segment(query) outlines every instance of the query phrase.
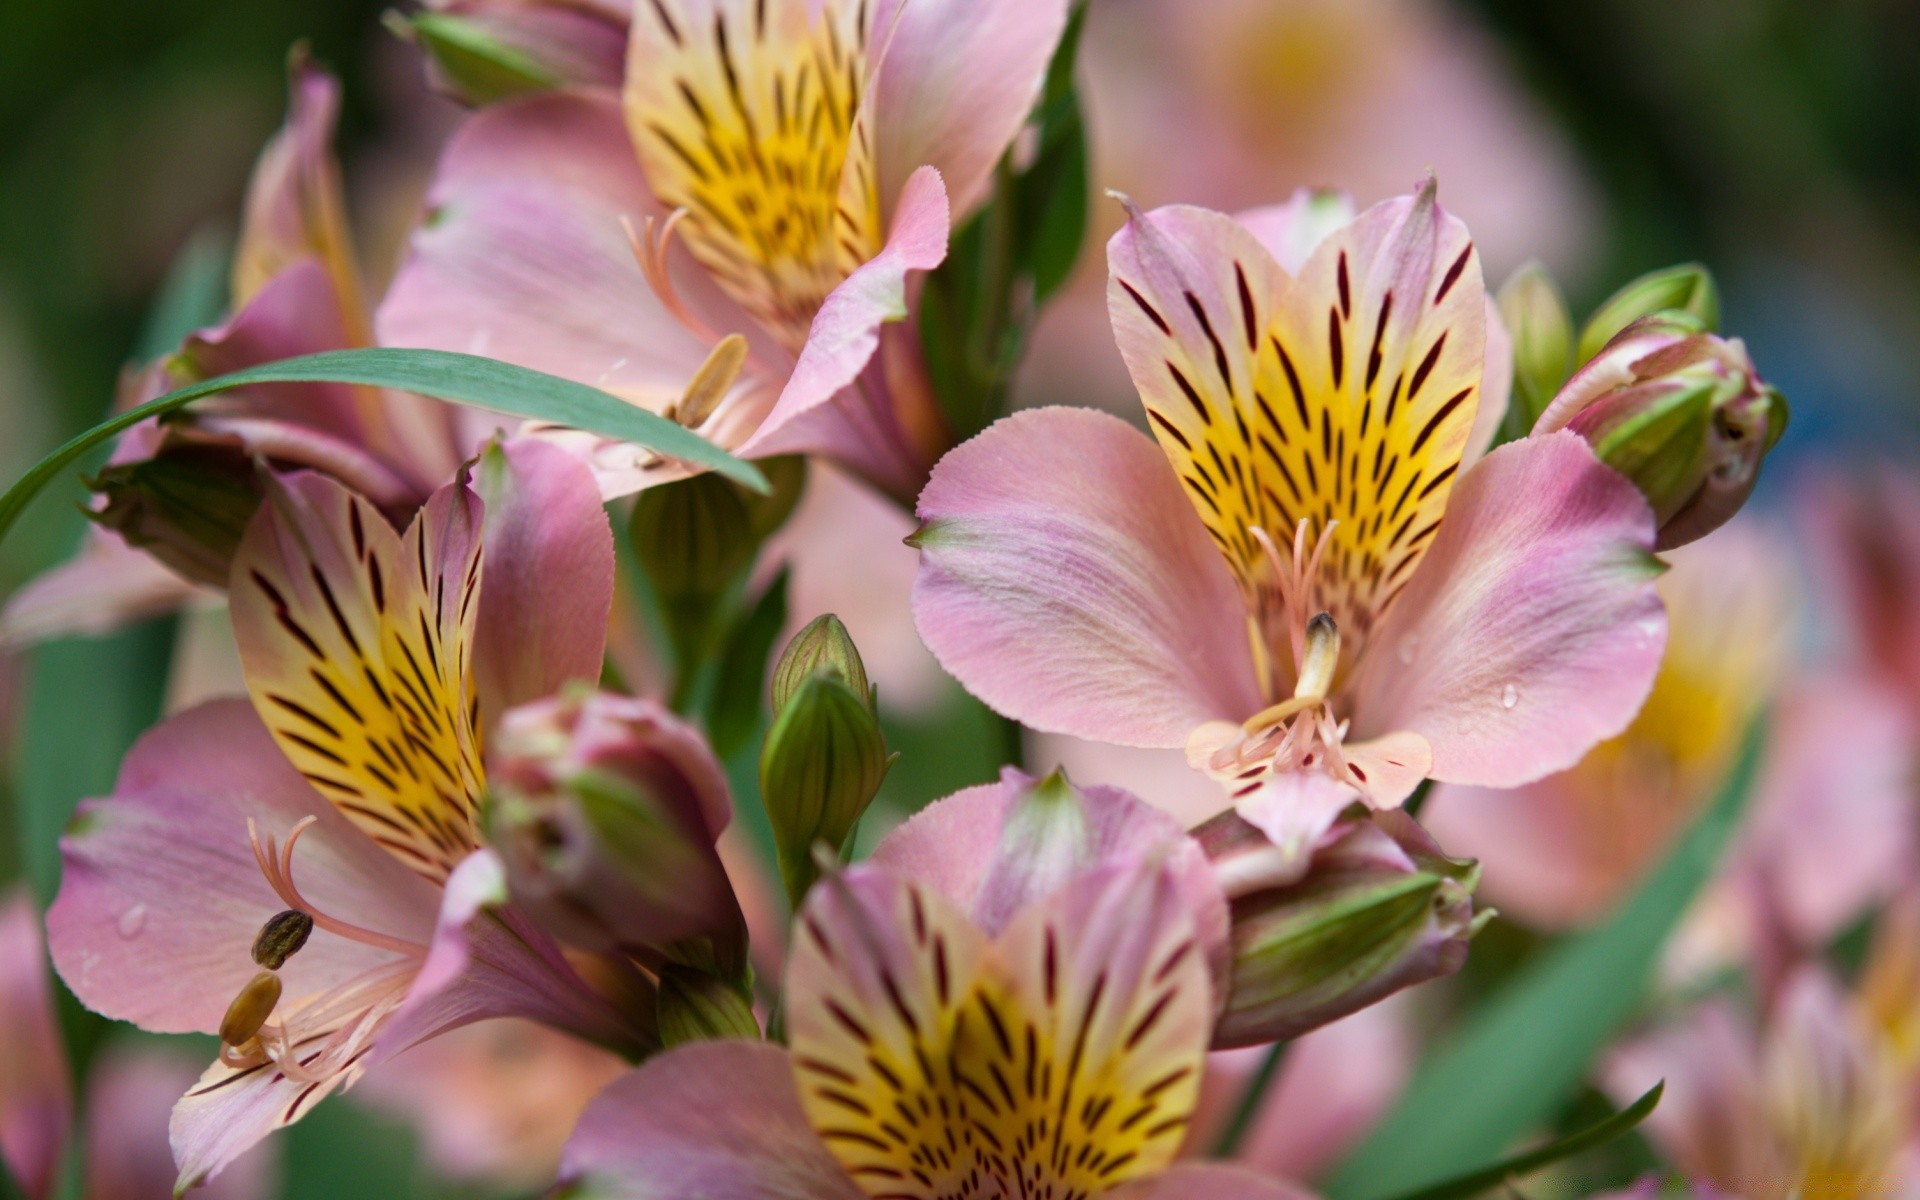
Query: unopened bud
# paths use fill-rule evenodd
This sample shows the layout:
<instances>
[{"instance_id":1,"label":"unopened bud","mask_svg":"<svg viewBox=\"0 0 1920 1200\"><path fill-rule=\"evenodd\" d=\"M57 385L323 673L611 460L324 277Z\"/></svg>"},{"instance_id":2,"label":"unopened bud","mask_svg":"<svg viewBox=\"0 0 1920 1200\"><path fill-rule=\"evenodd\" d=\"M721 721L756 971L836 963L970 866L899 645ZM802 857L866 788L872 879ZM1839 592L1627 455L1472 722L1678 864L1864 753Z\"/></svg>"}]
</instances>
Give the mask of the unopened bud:
<instances>
[{"instance_id":1,"label":"unopened bud","mask_svg":"<svg viewBox=\"0 0 1920 1200\"><path fill-rule=\"evenodd\" d=\"M635 946L663 947L690 938L715 938L717 958L735 964L742 916L713 844L731 817L724 774L697 731L654 702L600 693L575 693L515 708L502 717L489 774L489 837L505 863L513 899L563 941L595 952Z\"/></svg>"},{"instance_id":2,"label":"unopened bud","mask_svg":"<svg viewBox=\"0 0 1920 1200\"><path fill-rule=\"evenodd\" d=\"M1214 1033L1216 1050L1292 1038L1377 1002L1400 989L1457 971L1466 958L1468 940L1490 914L1475 916L1471 897L1478 878L1477 864L1445 858L1413 821L1400 812L1377 813L1316 854L1302 877L1295 862L1231 810L1199 827L1194 834L1207 853L1231 905L1231 983L1225 1012Z\"/></svg>"},{"instance_id":3,"label":"unopened bud","mask_svg":"<svg viewBox=\"0 0 1920 1200\"><path fill-rule=\"evenodd\" d=\"M263 493L253 461L237 443L167 439L153 457L107 466L87 483L105 502L102 508L89 514L98 523L118 533L129 545L145 551L188 580L225 588L230 565L244 531L260 505Z\"/></svg>"},{"instance_id":4,"label":"unopened bud","mask_svg":"<svg viewBox=\"0 0 1920 1200\"><path fill-rule=\"evenodd\" d=\"M1531 427L1573 370L1574 333L1571 315L1560 288L1541 264L1530 261L1519 269L1498 292L1498 310L1512 340L1514 360L1513 396L1518 431L1522 432Z\"/></svg>"},{"instance_id":5,"label":"unopened bud","mask_svg":"<svg viewBox=\"0 0 1920 1200\"><path fill-rule=\"evenodd\" d=\"M251 953L256 964L271 970L277 970L303 947L313 928L312 916L298 910L286 910L277 914L264 925L256 937Z\"/></svg>"},{"instance_id":6,"label":"unopened bud","mask_svg":"<svg viewBox=\"0 0 1920 1200\"><path fill-rule=\"evenodd\" d=\"M771 688L773 711L779 713L807 679L816 674L824 674L839 680L861 697L870 696L870 686L861 656L842 622L834 614L828 613L815 618L788 643L774 669Z\"/></svg>"},{"instance_id":7,"label":"unopened bud","mask_svg":"<svg viewBox=\"0 0 1920 1200\"><path fill-rule=\"evenodd\" d=\"M1714 332L1719 328L1720 310L1717 286L1705 266L1693 263L1656 270L1643 275L1625 285L1600 305L1582 329L1577 349L1576 366L1588 362L1632 323L1655 314L1684 314L1700 332Z\"/></svg>"},{"instance_id":8,"label":"unopened bud","mask_svg":"<svg viewBox=\"0 0 1920 1200\"><path fill-rule=\"evenodd\" d=\"M1652 506L1660 530L1656 547L1665 550L1696 540L1734 516L1752 491L1763 459L1783 434L1789 413L1783 396L1760 378L1742 342L1695 330L1693 319L1673 312L1642 319L1625 329L1567 383L1535 427L1535 433L1566 427L1586 438L1600 459L1632 481Z\"/></svg>"},{"instance_id":9,"label":"unopened bud","mask_svg":"<svg viewBox=\"0 0 1920 1200\"><path fill-rule=\"evenodd\" d=\"M658 998L658 1023L663 1046L669 1048L689 1042L733 1038L759 1039L761 1032L748 1000L738 986L708 973L670 964L660 975Z\"/></svg>"},{"instance_id":10,"label":"unopened bud","mask_svg":"<svg viewBox=\"0 0 1920 1200\"><path fill-rule=\"evenodd\" d=\"M400 36L417 43L427 58L435 85L468 104L485 104L524 92L572 85L617 86L620 82L627 29L605 6L550 0L430 0L421 13L388 15L387 24Z\"/></svg>"},{"instance_id":11,"label":"unopened bud","mask_svg":"<svg viewBox=\"0 0 1920 1200\"><path fill-rule=\"evenodd\" d=\"M265 1024L281 997L282 985L280 978L271 970L261 970L249 981L232 1001L219 1026L218 1035L223 1043L236 1048L244 1045L256 1036Z\"/></svg>"},{"instance_id":12,"label":"unopened bud","mask_svg":"<svg viewBox=\"0 0 1920 1200\"><path fill-rule=\"evenodd\" d=\"M804 488L804 459L784 456L759 463L771 486L769 494L754 493L716 474L704 474L654 487L640 493L629 520L629 537L636 557L659 598L677 649L689 663L699 661L708 652L707 638L724 612L730 589L745 576L764 541L786 521Z\"/></svg>"},{"instance_id":13,"label":"unopened bud","mask_svg":"<svg viewBox=\"0 0 1920 1200\"><path fill-rule=\"evenodd\" d=\"M778 860L789 897L796 908L819 873L811 852L817 842L837 850L843 847L879 789L890 763L880 725L867 696L831 674L818 673L805 677L776 716L761 752L760 771L761 794L774 832Z\"/></svg>"}]
</instances>

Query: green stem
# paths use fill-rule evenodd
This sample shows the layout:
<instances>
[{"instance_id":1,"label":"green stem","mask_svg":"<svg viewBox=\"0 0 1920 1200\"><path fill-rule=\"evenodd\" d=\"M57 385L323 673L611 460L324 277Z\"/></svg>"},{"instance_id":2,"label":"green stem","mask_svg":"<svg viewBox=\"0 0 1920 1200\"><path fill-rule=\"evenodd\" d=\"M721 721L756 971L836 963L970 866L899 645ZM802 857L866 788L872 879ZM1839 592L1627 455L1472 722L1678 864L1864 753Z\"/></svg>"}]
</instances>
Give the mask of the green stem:
<instances>
[{"instance_id":1,"label":"green stem","mask_svg":"<svg viewBox=\"0 0 1920 1200\"><path fill-rule=\"evenodd\" d=\"M1213 1155L1216 1159L1231 1159L1240 1149L1284 1059L1289 1042L1281 1041L1273 1044L1243 1091L1231 1119L1216 1142Z\"/></svg>"}]
</instances>

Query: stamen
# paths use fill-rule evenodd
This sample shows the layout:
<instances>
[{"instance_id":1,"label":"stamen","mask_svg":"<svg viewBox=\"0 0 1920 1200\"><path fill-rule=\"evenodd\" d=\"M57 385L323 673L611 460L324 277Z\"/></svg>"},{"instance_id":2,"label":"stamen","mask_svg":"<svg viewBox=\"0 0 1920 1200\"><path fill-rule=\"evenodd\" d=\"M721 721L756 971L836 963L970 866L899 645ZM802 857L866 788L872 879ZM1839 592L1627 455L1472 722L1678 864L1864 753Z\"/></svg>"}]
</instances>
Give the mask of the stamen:
<instances>
[{"instance_id":1,"label":"stamen","mask_svg":"<svg viewBox=\"0 0 1920 1200\"><path fill-rule=\"evenodd\" d=\"M642 233L636 231L630 219L623 216L621 220L637 262L649 286L669 313L702 342L717 342L721 336L687 308L674 287L667 262L671 242L679 224L688 214L688 209L676 208L657 224L658 233L656 237L656 217L643 217Z\"/></svg>"},{"instance_id":2,"label":"stamen","mask_svg":"<svg viewBox=\"0 0 1920 1200\"><path fill-rule=\"evenodd\" d=\"M668 413L674 420L689 429L697 428L706 421L738 379L747 360L749 350L746 338L736 333L722 338L715 346L689 383L682 397Z\"/></svg>"},{"instance_id":3,"label":"stamen","mask_svg":"<svg viewBox=\"0 0 1920 1200\"><path fill-rule=\"evenodd\" d=\"M281 997L282 987L280 978L272 970L261 970L245 985L230 1004L219 1026L219 1037L224 1045L239 1048L255 1040Z\"/></svg>"},{"instance_id":4,"label":"stamen","mask_svg":"<svg viewBox=\"0 0 1920 1200\"><path fill-rule=\"evenodd\" d=\"M1301 659L1294 695L1298 699L1323 700L1331 689L1338 663L1340 650L1340 634L1330 614L1323 611L1306 624L1304 653Z\"/></svg>"},{"instance_id":5,"label":"stamen","mask_svg":"<svg viewBox=\"0 0 1920 1200\"><path fill-rule=\"evenodd\" d=\"M275 971L301 949L309 936L314 924L312 917L302 911L290 909L277 914L262 927L253 945L251 953L256 964Z\"/></svg>"},{"instance_id":6,"label":"stamen","mask_svg":"<svg viewBox=\"0 0 1920 1200\"><path fill-rule=\"evenodd\" d=\"M330 933L367 945L412 957L425 957L427 947L415 942L364 928L321 912L302 895L293 880L292 857L298 838L319 819L310 815L301 820L289 831L284 847L277 846L273 835L261 837L252 818L248 819L249 838L256 861L266 880L287 907L309 917L314 925Z\"/></svg>"}]
</instances>

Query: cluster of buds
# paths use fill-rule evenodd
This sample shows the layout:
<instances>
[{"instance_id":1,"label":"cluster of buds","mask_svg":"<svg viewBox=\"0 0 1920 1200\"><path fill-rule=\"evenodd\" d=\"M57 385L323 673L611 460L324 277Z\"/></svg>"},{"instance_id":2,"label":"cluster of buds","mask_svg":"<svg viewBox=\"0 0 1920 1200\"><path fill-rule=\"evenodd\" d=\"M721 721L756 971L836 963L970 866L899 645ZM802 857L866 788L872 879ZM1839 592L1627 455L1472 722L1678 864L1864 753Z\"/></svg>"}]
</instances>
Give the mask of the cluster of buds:
<instances>
[{"instance_id":1,"label":"cluster of buds","mask_svg":"<svg viewBox=\"0 0 1920 1200\"><path fill-rule=\"evenodd\" d=\"M1536 434L1569 428L1591 443L1598 457L1632 481L1653 507L1659 527L1658 549L1667 550L1693 541L1725 523L1745 502L1757 480L1761 462L1786 430L1788 412L1784 397L1761 378L1741 340L1718 336L1719 294L1704 267L1688 265L1650 273L1627 285L1600 306L1575 338L1565 303L1549 277L1535 265L1522 269L1501 292L1501 310L1515 341L1515 412Z\"/></svg>"},{"instance_id":2,"label":"cluster of buds","mask_svg":"<svg viewBox=\"0 0 1920 1200\"><path fill-rule=\"evenodd\" d=\"M877 714L876 697L855 644L838 618L825 613L796 634L779 659L772 678L773 723L766 738L760 762L761 792L773 830L783 882L795 908L819 874L815 848L823 845L829 853L844 851L891 764Z\"/></svg>"},{"instance_id":3,"label":"cluster of buds","mask_svg":"<svg viewBox=\"0 0 1920 1200\"><path fill-rule=\"evenodd\" d=\"M1411 818L1396 809L1365 814L1315 852L1303 873L1297 860L1230 809L1193 830L1231 906L1231 987L1213 1042L1218 1049L1246 1046L1295 1037L1375 1003L1404 988L1456 972L1465 962L1470 938L1494 915L1490 908L1475 912L1472 897L1480 869L1475 862L1447 858Z\"/></svg>"}]
</instances>

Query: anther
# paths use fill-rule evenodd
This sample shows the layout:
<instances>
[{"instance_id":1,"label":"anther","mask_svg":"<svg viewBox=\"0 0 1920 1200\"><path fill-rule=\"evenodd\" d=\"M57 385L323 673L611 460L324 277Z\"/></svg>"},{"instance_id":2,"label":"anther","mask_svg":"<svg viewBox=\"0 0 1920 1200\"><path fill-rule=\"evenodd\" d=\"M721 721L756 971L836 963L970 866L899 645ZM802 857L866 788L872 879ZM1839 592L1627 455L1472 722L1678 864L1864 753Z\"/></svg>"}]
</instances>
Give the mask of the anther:
<instances>
[{"instance_id":1,"label":"anther","mask_svg":"<svg viewBox=\"0 0 1920 1200\"><path fill-rule=\"evenodd\" d=\"M719 340L689 383L684 394L673 410L674 420L688 428L697 428L709 417L739 377L748 357L748 343L741 334L732 333Z\"/></svg>"},{"instance_id":2,"label":"anther","mask_svg":"<svg viewBox=\"0 0 1920 1200\"><path fill-rule=\"evenodd\" d=\"M224 1044L237 1048L243 1047L257 1036L280 999L282 988L281 979L271 970L261 970L245 985L231 1003L219 1026L219 1037Z\"/></svg>"},{"instance_id":3,"label":"anther","mask_svg":"<svg viewBox=\"0 0 1920 1200\"><path fill-rule=\"evenodd\" d=\"M313 928L313 918L306 913L293 908L281 912L268 920L259 932L252 946L252 956L256 964L275 971L303 947Z\"/></svg>"},{"instance_id":4,"label":"anther","mask_svg":"<svg viewBox=\"0 0 1920 1200\"><path fill-rule=\"evenodd\" d=\"M1330 614L1323 611L1312 618L1306 625L1304 644L1294 694L1296 698L1323 699L1331 689L1338 663L1340 650L1340 637L1338 629Z\"/></svg>"}]
</instances>

